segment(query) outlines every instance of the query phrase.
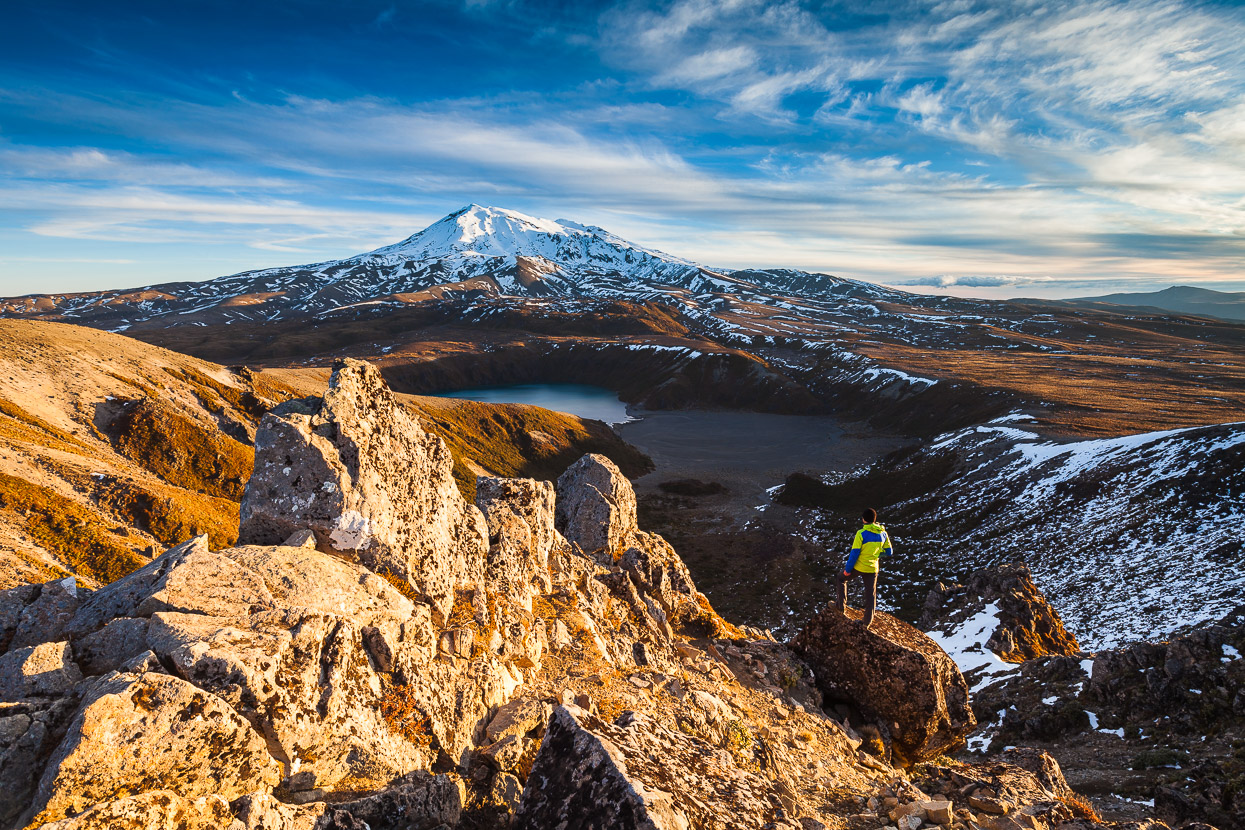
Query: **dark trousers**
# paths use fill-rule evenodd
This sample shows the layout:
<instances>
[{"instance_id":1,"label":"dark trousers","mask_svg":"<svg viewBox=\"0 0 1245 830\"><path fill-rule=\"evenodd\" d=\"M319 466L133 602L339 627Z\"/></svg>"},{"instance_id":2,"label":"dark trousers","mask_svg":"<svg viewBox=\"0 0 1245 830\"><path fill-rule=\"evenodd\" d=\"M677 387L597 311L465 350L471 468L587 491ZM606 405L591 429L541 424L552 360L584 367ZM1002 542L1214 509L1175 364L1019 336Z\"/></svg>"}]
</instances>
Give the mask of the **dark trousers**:
<instances>
[{"instance_id":1,"label":"dark trousers","mask_svg":"<svg viewBox=\"0 0 1245 830\"><path fill-rule=\"evenodd\" d=\"M857 577L862 580L864 596L862 598L864 613L863 622L867 627L873 619L876 607L876 591L878 576L878 572L870 573L860 572L852 569L846 577L841 571L838 576L837 593L837 606L841 613L846 610L847 588L847 582Z\"/></svg>"}]
</instances>

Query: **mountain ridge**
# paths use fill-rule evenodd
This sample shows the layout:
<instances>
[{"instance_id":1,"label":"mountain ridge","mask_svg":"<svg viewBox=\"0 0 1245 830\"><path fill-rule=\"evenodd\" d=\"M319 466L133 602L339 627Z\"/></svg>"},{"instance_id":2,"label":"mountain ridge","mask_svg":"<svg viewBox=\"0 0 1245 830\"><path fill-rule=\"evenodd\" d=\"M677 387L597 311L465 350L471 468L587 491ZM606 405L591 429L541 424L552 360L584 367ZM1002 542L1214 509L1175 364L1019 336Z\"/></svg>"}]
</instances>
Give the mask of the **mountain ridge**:
<instances>
[{"instance_id":1,"label":"mountain ridge","mask_svg":"<svg viewBox=\"0 0 1245 830\"><path fill-rule=\"evenodd\" d=\"M1227 292L1187 285L1174 285L1161 290L1152 292L1126 292L1088 297L1080 297L1063 300L1046 300L1018 299L1014 302L1040 303L1086 307L1114 306L1126 309L1158 310L1166 313L1193 314L1235 321L1245 320L1245 292Z\"/></svg>"},{"instance_id":2,"label":"mountain ridge","mask_svg":"<svg viewBox=\"0 0 1245 830\"><path fill-rule=\"evenodd\" d=\"M399 307L454 295L652 299L672 290L702 293L725 290L773 290L822 293L851 282L830 275L784 270L748 270L726 273L627 240L601 228L564 219L546 220L507 209L472 204L453 212L399 242L348 257L307 264L250 270L201 282L172 282L131 288L69 294L32 294L0 301L0 314L73 320L119 331L153 320L173 318L175 324L288 319L301 316L316 316L359 306L386 304Z\"/></svg>"}]
</instances>

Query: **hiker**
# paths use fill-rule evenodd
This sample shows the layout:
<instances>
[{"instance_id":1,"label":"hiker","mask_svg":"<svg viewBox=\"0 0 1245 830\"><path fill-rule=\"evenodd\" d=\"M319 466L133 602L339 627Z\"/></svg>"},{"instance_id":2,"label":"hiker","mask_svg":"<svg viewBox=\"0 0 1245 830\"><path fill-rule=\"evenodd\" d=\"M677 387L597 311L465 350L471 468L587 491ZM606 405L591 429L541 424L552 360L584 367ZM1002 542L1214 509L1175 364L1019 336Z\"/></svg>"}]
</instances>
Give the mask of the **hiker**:
<instances>
[{"instance_id":1,"label":"hiker","mask_svg":"<svg viewBox=\"0 0 1245 830\"><path fill-rule=\"evenodd\" d=\"M855 577L861 577L863 581L864 628L868 629L873 619L876 607L876 591L878 575L878 561L881 555L892 556L893 551L889 535L883 526L877 523L876 510L867 508L862 513L862 528L856 532L851 551L842 573L838 578L837 607L841 614L846 612L847 582Z\"/></svg>"}]
</instances>

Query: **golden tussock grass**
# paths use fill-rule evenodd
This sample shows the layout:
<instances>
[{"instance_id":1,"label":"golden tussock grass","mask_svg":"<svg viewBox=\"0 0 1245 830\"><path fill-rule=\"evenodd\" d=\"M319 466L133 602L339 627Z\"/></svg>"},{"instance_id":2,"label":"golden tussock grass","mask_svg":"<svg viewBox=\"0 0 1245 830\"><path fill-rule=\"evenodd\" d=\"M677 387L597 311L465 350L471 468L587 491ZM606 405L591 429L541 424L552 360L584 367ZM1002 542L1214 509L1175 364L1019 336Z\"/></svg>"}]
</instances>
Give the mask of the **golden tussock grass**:
<instances>
[{"instance_id":1,"label":"golden tussock grass","mask_svg":"<svg viewBox=\"0 0 1245 830\"><path fill-rule=\"evenodd\" d=\"M217 430L208 428L183 415L168 405L148 398L129 405L111 426L114 446L135 463L173 485L220 498L240 501L253 467L254 453L252 448Z\"/></svg>"},{"instance_id":2,"label":"golden tussock grass","mask_svg":"<svg viewBox=\"0 0 1245 830\"><path fill-rule=\"evenodd\" d=\"M146 559L101 525L100 516L87 508L51 490L0 472L0 509L16 514L19 525L35 544L53 553L73 571L103 583L110 582L128 574L145 564Z\"/></svg>"}]
</instances>

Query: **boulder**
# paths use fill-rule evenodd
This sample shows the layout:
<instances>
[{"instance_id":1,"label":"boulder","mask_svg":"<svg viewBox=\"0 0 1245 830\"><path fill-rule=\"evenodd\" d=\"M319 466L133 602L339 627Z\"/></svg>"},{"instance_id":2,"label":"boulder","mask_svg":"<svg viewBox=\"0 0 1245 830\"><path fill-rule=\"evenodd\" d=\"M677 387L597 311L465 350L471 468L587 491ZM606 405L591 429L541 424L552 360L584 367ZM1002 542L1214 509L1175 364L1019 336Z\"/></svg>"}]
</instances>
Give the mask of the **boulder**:
<instances>
[{"instance_id":1,"label":"boulder","mask_svg":"<svg viewBox=\"0 0 1245 830\"><path fill-rule=\"evenodd\" d=\"M12 704L0 704L0 827L8 828L31 803L43 764L59 743L74 712L76 701L72 696L55 699L34 699Z\"/></svg>"},{"instance_id":2,"label":"boulder","mask_svg":"<svg viewBox=\"0 0 1245 830\"><path fill-rule=\"evenodd\" d=\"M486 734L488 742L497 742L509 736L523 737L544 724L549 716L549 706L545 702L527 698L517 698L499 708L486 727Z\"/></svg>"},{"instance_id":3,"label":"boulder","mask_svg":"<svg viewBox=\"0 0 1245 830\"><path fill-rule=\"evenodd\" d=\"M77 665L73 662L69 644L65 642L47 642L36 646L15 649L0 657L0 701L15 701L30 697L63 695L82 679L82 674Z\"/></svg>"},{"instance_id":4,"label":"boulder","mask_svg":"<svg viewBox=\"0 0 1245 830\"><path fill-rule=\"evenodd\" d=\"M556 827L591 827L597 830L677 830L734 827L738 817L747 816L751 826L762 826L784 813L775 783L737 763L730 752L713 748L632 713L625 713L617 724L608 724L576 706L558 706L553 712L511 826L517 830L544 830Z\"/></svg>"},{"instance_id":5,"label":"boulder","mask_svg":"<svg viewBox=\"0 0 1245 830\"><path fill-rule=\"evenodd\" d=\"M109 622L102 628L73 642L74 656L86 675L98 675L121 669L130 660L148 650L147 639L149 620L141 618L120 617Z\"/></svg>"},{"instance_id":6,"label":"boulder","mask_svg":"<svg viewBox=\"0 0 1245 830\"><path fill-rule=\"evenodd\" d=\"M457 589L474 586L482 580L488 545L486 524L478 508L463 501L452 476L453 461L447 446L398 405L376 368L369 364L344 358L336 363L325 397L287 402L266 415L255 437L256 463L241 505L240 544L276 545L302 529L313 531L320 549L350 555L374 571L391 573L406 582L435 609L438 624L449 618Z\"/></svg>"},{"instance_id":7,"label":"boulder","mask_svg":"<svg viewBox=\"0 0 1245 830\"><path fill-rule=\"evenodd\" d=\"M313 830L435 830L442 827L450 828L458 825L462 810L461 795L457 785L445 775L435 775L422 771L417 771L396 779L383 791L358 800L329 805Z\"/></svg>"},{"instance_id":8,"label":"boulder","mask_svg":"<svg viewBox=\"0 0 1245 830\"><path fill-rule=\"evenodd\" d=\"M279 765L269 756L264 739L223 700L180 679L166 675L151 673L142 675L112 674L95 681L45 770L28 813L47 823L77 814L97 804L148 791L172 790L188 800L213 795L229 800L256 789L275 785L281 778Z\"/></svg>"},{"instance_id":9,"label":"boulder","mask_svg":"<svg viewBox=\"0 0 1245 830\"><path fill-rule=\"evenodd\" d=\"M24 584L0 591L0 654L7 649L17 629L21 616L27 605L35 600L39 594L41 586L36 584Z\"/></svg>"},{"instance_id":10,"label":"boulder","mask_svg":"<svg viewBox=\"0 0 1245 830\"><path fill-rule=\"evenodd\" d=\"M830 604L807 624L793 641L793 647L813 669L820 689L830 701L849 702L890 731L896 763L907 765L942 754L962 744L977 723L969 703L968 688L955 662L931 639L915 628L881 611L868 631L860 623L861 611L849 608L846 616Z\"/></svg>"},{"instance_id":11,"label":"boulder","mask_svg":"<svg viewBox=\"0 0 1245 830\"><path fill-rule=\"evenodd\" d=\"M96 805L73 817L44 824L41 830L242 830L243 825L235 820L228 802L214 794L189 800L171 791L160 790L147 792Z\"/></svg>"},{"instance_id":12,"label":"boulder","mask_svg":"<svg viewBox=\"0 0 1245 830\"><path fill-rule=\"evenodd\" d=\"M554 490L551 483L525 479L491 478L477 478L477 505L485 517L489 535L489 550L484 579L489 589L506 596L529 611L538 582L547 588L550 555L555 550L566 546L566 541L554 527Z\"/></svg>"},{"instance_id":13,"label":"boulder","mask_svg":"<svg viewBox=\"0 0 1245 830\"><path fill-rule=\"evenodd\" d=\"M1033 582L1031 572L1025 564L1017 562L985 568L974 572L963 585L946 585L939 583L927 596L919 625L924 630L957 628L968 619L988 611L997 620L982 645L999 655L1002 660L1017 663L1047 655L1073 655L1081 650L1076 639L1065 627L1060 616Z\"/></svg>"},{"instance_id":14,"label":"boulder","mask_svg":"<svg viewBox=\"0 0 1245 830\"><path fill-rule=\"evenodd\" d=\"M65 627L76 611L79 601L79 591L74 576L46 583L41 586L37 597L22 609L9 648L15 649L61 639Z\"/></svg>"},{"instance_id":15,"label":"boulder","mask_svg":"<svg viewBox=\"0 0 1245 830\"><path fill-rule=\"evenodd\" d=\"M636 499L632 485L611 460L601 454L588 454L572 464L557 480L556 527L568 541L577 544L587 553L603 554L611 558L619 556L630 542L637 528Z\"/></svg>"},{"instance_id":16,"label":"boulder","mask_svg":"<svg viewBox=\"0 0 1245 830\"><path fill-rule=\"evenodd\" d=\"M138 607L158 590L162 579L188 557L208 553L208 536L200 535L171 548L140 569L105 586L80 602L74 616L65 627L65 634L74 639L98 630L116 617L135 617Z\"/></svg>"}]
</instances>

